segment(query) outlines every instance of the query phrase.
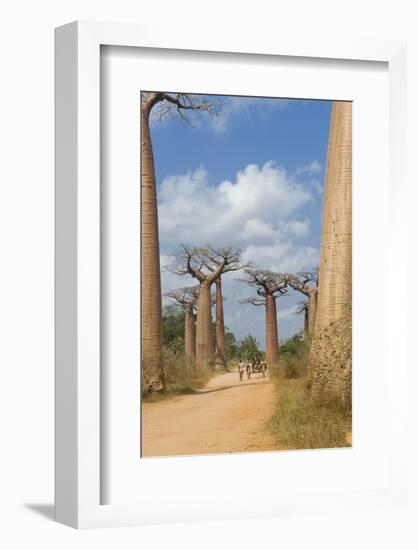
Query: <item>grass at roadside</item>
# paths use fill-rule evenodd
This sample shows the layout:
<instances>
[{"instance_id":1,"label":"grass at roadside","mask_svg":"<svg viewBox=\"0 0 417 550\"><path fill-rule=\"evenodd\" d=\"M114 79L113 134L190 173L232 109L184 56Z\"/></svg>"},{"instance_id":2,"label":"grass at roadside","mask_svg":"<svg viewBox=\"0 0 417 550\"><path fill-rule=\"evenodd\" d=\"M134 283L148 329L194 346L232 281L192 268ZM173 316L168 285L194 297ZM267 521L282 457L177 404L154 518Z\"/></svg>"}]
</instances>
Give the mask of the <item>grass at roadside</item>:
<instances>
[{"instance_id":1,"label":"grass at roadside","mask_svg":"<svg viewBox=\"0 0 417 550\"><path fill-rule=\"evenodd\" d=\"M306 374L308 351L307 346L301 345L293 352L282 354L279 367L271 370L270 375L275 385L276 401L274 413L268 423L268 427L281 448L294 449L306 449L348 447L352 445L347 441L348 434L351 430L351 408L335 402L317 402L310 399L307 388L307 379Z\"/></svg>"},{"instance_id":2,"label":"grass at roadside","mask_svg":"<svg viewBox=\"0 0 417 550\"><path fill-rule=\"evenodd\" d=\"M276 388L276 405L273 415L268 423L268 427L281 447L289 449L304 449L325 448L346 447L350 446L346 438L351 429L350 412L333 404L317 404L310 399L307 390L305 377L295 379L275 378Z\"/></svg>"},{"instance_id":3,"label":"grass at roadside","mask_svg":"<svg viewBox=\"0 0 417 550\"><path fill-rule=\"evenodd\" d=\"M180 395L190 394L205 386L213 374L209 369L199 367L181 352L176 352L169 350L164 350L164 368L166 384L166 391L162 393L151 394L142 398L147 402L158 401Z\"/></svg>"}]
</instances>

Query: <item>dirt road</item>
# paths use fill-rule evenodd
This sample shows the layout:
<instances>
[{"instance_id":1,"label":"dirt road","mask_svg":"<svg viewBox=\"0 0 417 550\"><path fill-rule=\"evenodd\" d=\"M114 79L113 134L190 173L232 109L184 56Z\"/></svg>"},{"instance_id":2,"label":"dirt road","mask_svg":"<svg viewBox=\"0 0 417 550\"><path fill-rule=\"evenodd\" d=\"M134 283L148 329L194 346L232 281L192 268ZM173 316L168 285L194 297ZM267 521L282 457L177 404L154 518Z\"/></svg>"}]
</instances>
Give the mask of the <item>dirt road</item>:
<instances>
[{"instance_id":1,"label":"dirt road","mask_svg":"<svg viewBox=\"0 0 417 550\"><path fill-rule=\"evenodd\" d=\"M213 377L205 387L194 394L179 397L164 401L144 403L142 407L142 453L144 457L157 456L182 455L271 450L277 448L265 427L265 423L272 413L274 399L273 386L268 377L264 378L254 375L251 379L240 382L237 372L220 374Z\"/></svg>"}]
</instances>

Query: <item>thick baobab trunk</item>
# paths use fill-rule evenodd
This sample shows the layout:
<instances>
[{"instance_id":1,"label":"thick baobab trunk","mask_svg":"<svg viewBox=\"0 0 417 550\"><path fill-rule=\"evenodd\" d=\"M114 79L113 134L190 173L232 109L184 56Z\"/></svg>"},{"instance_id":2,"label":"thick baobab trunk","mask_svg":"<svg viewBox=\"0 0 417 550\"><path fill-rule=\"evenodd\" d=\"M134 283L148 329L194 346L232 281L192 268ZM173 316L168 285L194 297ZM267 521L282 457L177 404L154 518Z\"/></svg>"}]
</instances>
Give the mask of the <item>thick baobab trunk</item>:
<instances>
[{"instance_id":1,"label":"thick baobab trunk","mask_svg":"<svg viewBox=\"0 0 417 550\"><path fill-rule=\"evenodd\" d=\"M196 338L195 329L195 317L193 312L193 308L192 304L187 304L185 308L185 335L184 339L185 351L185 355L194 361L196 356L196 343L195 336Z\"/></svg>"},{"instance_id":2,"label":"thick baobab trunk","mask_svg":"<svg viewBox=\"0 0 417 550\"><path fill-rule=\"evenodd\" d=\"M211 301L210 284L208 281L202 281L200 285L198 304L196 328L196 361L198 365L208 368L212 368L214 365L214 353L212 337Z\"/></svg>"},{"instance_id":3,"label":"thick baobab trunk","mask_svg":"<svg viewBox=\"0 0 417 550\"><path fill-rule=\"evenodd\" d=\"M333 102L329 138L323 212L322 234L320 258L320 273L316 319L309 361L309 381L312 398L336 399L348 401L351 397L351 314L352 292L352 116L352 104L348 102Z\"/></svg>"},{"instance_id":4,"label":"thick baobab trunk","mask_svg":"<svg viewBox=\"0 0 417 550\"><path fill-rule=\"evenodd\" d=\"M318 294L318 288L313 288L310 292L308 298L308 310L307 308L308 316L308 332L311 338L313 333L316 317L317 306Z\"/></svg>"},{"instance_id":5,"label":"thick baobab trunk","mask_svg":"<svg viewBox=\"0 0 417 550\"><path fill-rule=\"evenodd\" d=\"M267 365L271 366L276 364L278 359L279 344L278 341L278 326L277 322L276 299L273 295L267 293L265 302L266 312L266 337L265 348Z\"/></svg>"},{"instance_id":6,"label":"thick baobab trunk","mask_svg":"<svg viewBox=\"0 0 417 550\"><path fill-rule=\"evenodd\" d=\"M352 116L352 107L350 102L333 102L329 140L323 211L322 236L320 258L319 303L317 314L317 322L321 325L337 320L346 311L346 307L351 305L351 289L352 211L352 140L351 136Z\"/></svg>"},{"instance_id":7,"label":"thick baobab trunk","mask_svg":"<svg viewBox=\"0 0 417 550\"><path fill-rule=\"evenodd\" d=\"M308 312L308 308L307 306L304 312L304 322L303 335L303 339L305 340L308 338L309 334L309 325L308 316L309 318Z\"/></svg>"},{"instance_id":8,"label":"thick baobab trunk","mask_svg":"<svg viewBox=\"0 0 417 550\"><path fill-rule=\"evenodd\" d=\"M216 342L215 363L216 367L222 367L227 369L227 364L225 354L225 346L224 323L223 301L221 277L215 280L216 288Z\"/></svg>"},{"instance_id":9,"label":"thick baobab trunk","mask_svg":"<svg viewBox=\"0 0 417 550\"><path fill-rule=\"evenodd\" d=\"M141 315L142 339L141 344L142 380L144 392L159 391L164 389L164 378L162 360L162 305L161 290L157 198L153 154L149 126L149 116L152 106L151 97L147 103L146 99L142 106L141 135L141 235Z\"/></svg>"}]
</instances>

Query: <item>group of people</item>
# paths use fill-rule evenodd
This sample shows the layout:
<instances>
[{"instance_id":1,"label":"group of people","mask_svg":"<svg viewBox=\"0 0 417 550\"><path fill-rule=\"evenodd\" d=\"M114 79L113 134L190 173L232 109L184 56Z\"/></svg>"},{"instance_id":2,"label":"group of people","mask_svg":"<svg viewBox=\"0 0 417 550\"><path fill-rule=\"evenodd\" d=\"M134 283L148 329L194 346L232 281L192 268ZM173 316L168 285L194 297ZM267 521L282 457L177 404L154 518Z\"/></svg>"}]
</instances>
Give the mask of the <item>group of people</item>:
<instances>
[{"instance_id":1,"label":"group of people","mask_svg":"<svg viewBox=\"0 0 417 550\"><path fill-rule=\"evenodd\" d=\"M263 377L265 376L267 368L266 362L258 357L256 357L253 361L249 361L245 362L240 358L238 365L238 369L240 381L242 382L245 371L246 371L248 381L251 377L251 374L256 373L262 373Z\"/></svg>"}]
</instances>

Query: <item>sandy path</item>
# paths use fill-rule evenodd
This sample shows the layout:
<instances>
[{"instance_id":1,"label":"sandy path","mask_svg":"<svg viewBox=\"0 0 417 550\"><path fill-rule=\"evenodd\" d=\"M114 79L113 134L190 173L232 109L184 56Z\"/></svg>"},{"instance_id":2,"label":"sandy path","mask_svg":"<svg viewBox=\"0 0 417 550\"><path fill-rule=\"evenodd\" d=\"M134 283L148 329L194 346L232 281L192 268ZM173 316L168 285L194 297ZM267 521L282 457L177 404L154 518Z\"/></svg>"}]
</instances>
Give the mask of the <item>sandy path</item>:
<instances>
[{"instance_id":1,"label":"sandy path","mask_svg":"<svg viewBox=\"0 0 417 550\"><path fill-rule=\"evenodd\" d=\"M219 374L212 378L205 388L192 395L188 395L165 401L144 403L142 407L143 447L143 456L163 456L269 450L278 448L265 428L265 423L272 414L274 401L273 386L268 377L264 378L257 374L250 380L239 381L238 372Z\"/></svg>"}]
</instances>

